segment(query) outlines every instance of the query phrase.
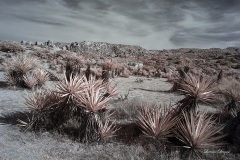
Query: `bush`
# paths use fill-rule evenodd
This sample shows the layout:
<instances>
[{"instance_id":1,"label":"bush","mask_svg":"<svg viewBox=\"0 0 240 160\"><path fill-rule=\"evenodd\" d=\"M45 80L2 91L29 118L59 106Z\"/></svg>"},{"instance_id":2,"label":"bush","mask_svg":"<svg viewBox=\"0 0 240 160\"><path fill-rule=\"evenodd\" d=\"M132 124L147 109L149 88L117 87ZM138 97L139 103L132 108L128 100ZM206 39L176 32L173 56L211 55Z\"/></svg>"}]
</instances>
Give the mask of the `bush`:
<instances>
[{"instance_id":1,"label":"bush","mask_svg":"<svg viewBox=\"0 0 240 160\"><path fill-rule=\"evenodd\" d=\"M13 52L11 53L23 52L24 50L24 48L20 45L17 43L8 42L4 42L0 44L0 51L5 52Z\"/></svg>"}]
</instances>

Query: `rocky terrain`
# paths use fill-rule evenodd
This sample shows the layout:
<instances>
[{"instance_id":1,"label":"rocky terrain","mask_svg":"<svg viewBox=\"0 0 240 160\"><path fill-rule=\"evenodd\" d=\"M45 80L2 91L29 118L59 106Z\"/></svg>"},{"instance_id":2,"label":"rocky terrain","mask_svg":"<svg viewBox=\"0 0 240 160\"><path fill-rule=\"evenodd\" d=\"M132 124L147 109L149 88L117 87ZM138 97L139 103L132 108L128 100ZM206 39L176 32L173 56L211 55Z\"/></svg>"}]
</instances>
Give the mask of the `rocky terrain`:
<instances>
[{"instance_id":1,"label":"rocky terrain","mask_svg":"<svg viewBox=\"0 0 240 160\"><path fill-rule=\"evenodd\" d=\"M100 42L75 42L71 43L53 42L50 40L46 42L31 42L25 41L19 42L0 41L0 124L0 159L6 160L11 159L17 160L38 159L124 159L181 159L180 150L176 147L160 146L147 139L140 133L134 122L136 119L136 112L133 106L142 102L155 103L159 105L166 105L175 104L186 96L176 91L172 90L178 75L180 71L187 68L192 74L209 78L215 78L221 74L221 84L218 90L225 89L228 83L238 84L240 79L240 49L231 47L224 49L215 48L205 49L186 48L167 50L147 50L139 46L135 46ZM16 62L23 55L31 56L37 59L37 65L31 68L28 75L29 76L40 69L48 74L49 78L41 87L46 88L54 88L57 83L63 79L65 74L68 63L73 63L81 74L86 74L89 66L90 73L96 76L103 76L105 70L109 71L108 81L117 88L118 95L114 97L108 107L116 110L116 120L123 129L117 132L117 136L108 140L109 141L90 144L81 143L68 137L69 135L62 134L45 130L36 133L31 131L25 132L21 132L20 126L3 123L4 115L10 114L19 111L23 112L29 110L23 97L34 92L34 86L40 85L27 83L24 87L12 85L11 75L7 74L10 69L11 64ZM239 152L233 149L232 145L227 145L227 147L219 149L222 153L215 150L211 153L207 153L207 159L240 159ZM221 114L223 106L227 105L227 100L220 96L215 99L214 104L199 103L200 110L206 110L212 114ZM240 142L239 135L236 135L234 144ZM240 124L236 130L233 134L239 133ZM130 132L130 136L126 134Z\"/></svg>"}]
</instances>

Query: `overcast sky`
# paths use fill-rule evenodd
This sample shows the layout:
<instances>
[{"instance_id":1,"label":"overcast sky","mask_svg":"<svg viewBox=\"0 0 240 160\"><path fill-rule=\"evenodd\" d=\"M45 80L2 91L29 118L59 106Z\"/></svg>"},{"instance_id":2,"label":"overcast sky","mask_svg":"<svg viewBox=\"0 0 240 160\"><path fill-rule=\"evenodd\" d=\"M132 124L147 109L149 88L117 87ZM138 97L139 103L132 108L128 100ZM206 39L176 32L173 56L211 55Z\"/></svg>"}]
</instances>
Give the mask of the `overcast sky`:
<instances>
[{"instance_id":1,"label":"overcast sky","mask_svg":"<svg viewBox=\"0 0 240 160\"><path fill-rule=\"evenodd\" d=\"M135 45L139 45L147 49L164 49L190 47L203 48L210 48L215 47L224 48L230 46L240 46L240 0L0 0L0 40L12 40L19 41L24 40L37 41L45 41L50 40L63 42L86 41L94 41Z\"/></svg>"}]
</instances>

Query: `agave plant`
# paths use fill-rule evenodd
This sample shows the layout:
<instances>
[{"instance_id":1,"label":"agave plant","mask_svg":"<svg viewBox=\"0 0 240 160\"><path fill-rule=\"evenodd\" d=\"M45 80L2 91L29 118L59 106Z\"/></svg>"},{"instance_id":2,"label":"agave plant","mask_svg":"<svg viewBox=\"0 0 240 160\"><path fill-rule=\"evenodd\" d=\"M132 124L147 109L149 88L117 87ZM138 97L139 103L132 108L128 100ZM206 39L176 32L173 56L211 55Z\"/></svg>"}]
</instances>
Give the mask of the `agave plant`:
<instances>
[{"instance_id":1,"label":"agave plant","mask_svg":"<svg viewBox=\"0 0 240 160\"><path fill-rule=\"evenodd\" d=\"M175 125L176 123L177 117L172 117L175 115L171 106L164 105L163 107L155 105L145 104L146 105L140 107L138 111L137 118L138 119L137 123L138 125L141 129L144 134L148 136L154 137L158 139L164 139L168 137L172 136L172 129Z\"/></svg>"},{"instance_id":2,"label":"agave plant","mask_svg":"<svg viewBox=\"0 0 240 160\"><path fill-rule=\"evenodd\" d=\"M183 143L185 148L193 149L194 150L199 149L216 148L220 147L224 145L224 143L220 142L219 142L225 135L221 134L222 131L225 126L223 125L217 125L215 120L212 119L212 116L209 116L206 111L202 112L198 112L196 115L192 112L189 113L185 111L182 111L183 118L182 119L178 119L177 128L174 132L176 137L177 138Z\"/></svg>"}]
</instances>

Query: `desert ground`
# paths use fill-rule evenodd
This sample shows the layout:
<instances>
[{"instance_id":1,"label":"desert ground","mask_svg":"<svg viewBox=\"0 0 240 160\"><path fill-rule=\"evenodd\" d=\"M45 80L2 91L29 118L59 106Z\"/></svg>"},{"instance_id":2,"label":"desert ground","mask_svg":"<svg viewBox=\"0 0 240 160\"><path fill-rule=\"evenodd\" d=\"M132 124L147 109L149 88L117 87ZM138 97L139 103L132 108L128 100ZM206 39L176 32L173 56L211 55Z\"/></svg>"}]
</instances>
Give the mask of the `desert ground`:
<instances>
[{"instance_id":1,"label":"desert ground","mask_svg":"<svg viewBox=\"0 0 240 160\"><path fill-rule=\"evenodd\" d=\"M48 80L42 88L54 88L59 81L64 78L64 59L59 58L56 52L63 51L63 44L58 44L51 46L29 44L23 42L20 46L24 47L24 51L8 51L2 50L0 53L1 62L0 69L0 113L1 117L0 134L0 159L6 160L15 159L13 160L51 159L55 160L66 159L112 159L120 159L124 160L129 159L181 159L180 147L175 145L172 147L157 144L147 137L142 134L133 135L136 131L133 129L125 127L122 131L117 131L116 134L121 134L102 142L96 142L88 144L69 138L68 135L58 133L53 131L43 130L37 132L31 131L22 132L22 128L18 125L13 125L3 122L4 116L12 113L29 111L24 99L27 95L32 94L34 89L31 89L18 86L10 86L6 77L7 64L12 63L12 58L22 54L32 55L39 58L40 63L39 67L52 73L57 79ZM172 70L179 65L200 66L198 69L194 68L197 74L205 73L213 77L222 69L225 77L234 77L235 81L239 81L240 72L238 59L228 60L239 54L235 49L234 53L226 52L231 55L229 59L224 59L225 53L223 57L219 57L213 53L220 61L218 66L210 66L210 64L217 61L213 58L208 62L204 56L202 62L207 61L208 66L194 62L200 59L183 58L186 54L192 55L188 52L175 54L170 51L165 52L155 51L163 57L162 62L155 60L160 63L168 63L158 72L159 68L153 67L156 63L149 60L149 64L143 62L144 60L141 55L137 58L129 57L115 58L123 64L127 64L123 70L121 75L109 78L109 82L117 88L117 95L111 99L108 108L112 109L116 109L116 123L124 125L130 123L136 128L135 123L136 119L133 104L148 103L154 103L158 105L166 105L171 106L186 97L178 92L169 92L174 84L171 78L173 74ZM206 159L240 159L240 154L230 150L231 145L225 145L228 146L204 155ZM199 103L199 109L203 111L206 110L210 113L217 114L221 113L221 109L220 105L224 106L225 102L217 102L214 104L209 104ZM85 53L80 54L84 64L92 64L95 62L101 64L106 59L93 56L93 54ZM132 65L129 65L128 61L133 62L147 66L139 73L135 73ZM179 64L174 57L175 56L184 60L184 64ZM76 45L74 50L68 51L74 53L80 53L80 51L76 51ZM129 135L121 135L125 132L135 132ZM153 60L158 58L155 52L152 57ZM115 48L112 53L121 52ZM107 60L112 59L110 55L106 55ZM87 65L81 67L85 72ZM95 52L94 48L89 48L90 51ZM225 64L223 60L226 60L229 63ZM165 68L171 68L170 72ZM157 71L160 75L154 75ZM202 54L207 57L206 53ZM52 58L51 55L57 56ZM144 54L142 50L140 54ZM48 55L45 58L44 54ZM143 70L147 71L146 74ZM136 54L133 46L135 52L130 52ZM64 48L64 52L67 52Z\"/></svg>"}]
</instances>

